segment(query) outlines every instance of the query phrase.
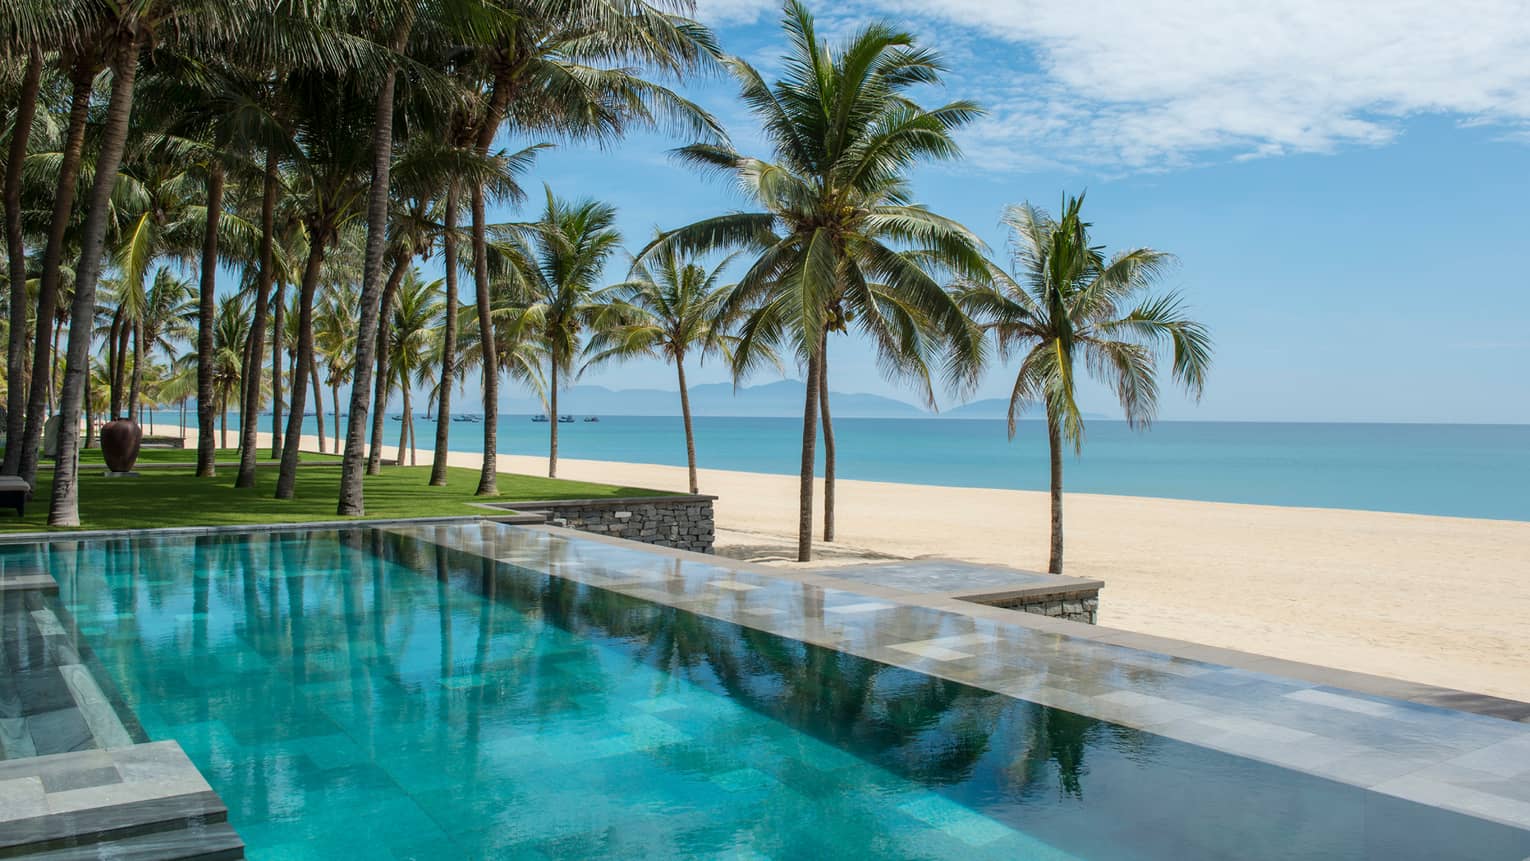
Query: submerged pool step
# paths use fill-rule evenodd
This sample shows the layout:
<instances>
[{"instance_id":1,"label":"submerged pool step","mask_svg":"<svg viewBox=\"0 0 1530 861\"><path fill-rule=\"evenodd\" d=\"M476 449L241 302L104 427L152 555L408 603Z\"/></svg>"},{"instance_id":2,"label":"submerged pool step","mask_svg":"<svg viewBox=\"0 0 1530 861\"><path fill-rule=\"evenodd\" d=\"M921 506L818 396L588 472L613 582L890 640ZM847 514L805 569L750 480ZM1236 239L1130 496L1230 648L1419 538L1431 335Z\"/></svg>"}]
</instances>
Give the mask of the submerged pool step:
<instances>
[{"instance_id":1,"label":"submerged pool step","mask_svg":"<svg viewBox=\"0 0 1530 861\"><path fill-rule=\"evenodd\" d=\"M0 762L0 858L242 858L238 837L227 824L227 809L175 742L156 742L112 750L92 750Z\"/></svg>"},{"instance_id":2,"label":"submerged pool step","mask_svg":"<svg viewBox=\"0 0 1530 861\"><path fill-rule=\"evenodd\" d=\"M152 833L24 855L30 861L157 861L238 861L245 857L243 842L233 828L225 822L191 828Z\"/></svg>"}]
</instances>

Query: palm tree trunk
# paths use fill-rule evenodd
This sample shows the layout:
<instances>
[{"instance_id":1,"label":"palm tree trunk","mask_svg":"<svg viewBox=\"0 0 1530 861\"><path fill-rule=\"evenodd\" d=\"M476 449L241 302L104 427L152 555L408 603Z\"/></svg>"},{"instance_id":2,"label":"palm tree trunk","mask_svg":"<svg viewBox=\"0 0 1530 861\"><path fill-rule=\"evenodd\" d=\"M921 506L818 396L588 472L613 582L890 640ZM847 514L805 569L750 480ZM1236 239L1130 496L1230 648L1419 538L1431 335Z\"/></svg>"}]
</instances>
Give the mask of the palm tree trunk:
<instances>
[{"instance_id":1,"label":"palm tree trunk","mask_svg":"<svg viewBox=\"0 0 1530 861\"><path fill-rule=\"evenodd\" d=\"M689 476L689 493L694 494L699 493L695 447L691 412L684 365L684 355L676 357L676 361L686 447Z\"/></svg>"},{"instance_id":2,"label":"palm tree trunk","mask_svg":"<svg viewBox=\"0 0 1530 861\"><path fill-rule=\"evenodd\" d=\"M364 513L363 469L366 465L365 435L369 413L372 408L369 378L380 316L385 313L379 297L387 238L393 134L394 95L397 75L396 67L389 65L379 88L373 122L373 170L367 210L368 228L364 260L356 359L337 510L339 515L359 515ZM401 52L407 43L416 3L404 4L403 17L395 26L393 49ZM379 416L385 409L385 405L380 402L374 406Z\"/></svg>"},{"instance_id":3,"label":"palm tree trunk","mask_svg":"<svg viewBox=\"0 0 1530 861\"><path fill-rule=\"evenodd\" d=\"M214 411L214 336L216 301L216 275L219 225L224 187L224 170L220 161L214 159L209 167L205 230L202 250L198 313L197 370L198 430L197 477L211 477L215 475L215 450L212 438Z\"/></svg>"},{"instance_id":4,"label":"palm tree trunk","mask_svg":"<svg viewBox=\"0 0 1530 861\"><path fill-rule=\"evenodd\" d=\"M51 351L52 357L52 364L47 375L48 381L47 408L49 417L54 414L57 395L56 387L58 366L59 343L62 337L63 320L54 320Z\"/></svg>"},{"instance_id":5,"label":"palm tree trunk","mask_svg":"<svg viewBox=\"0 0 1530 861\"><path fill-rule=\"evenodd\" d=\"M144 331L144 322L140 320L135 323L132 330L133 352L133 365L131 373L127 406L128 418L134 421L138 421L141 413L140 406L140 401L142 390L142 374Z\"/></svg>"},{"instance_id":6,"label":"palm tree trunk","mask_svg":"<svg viewBox=\"0 0 1530 861\"><path fill-rule=\"evenodd\" d=\"M113 67L113 82L96 163L89 210L82 233L80 262L77 267L64 379L60 396L61 418L49 520L49 526L78 526L78 435L85 380L89 372L89 358L97 280L100 272L111 199L127 137L142 37L140 30L119 48Z\"/></svg>"},{"instance_id":7,"label":"palm tree trunk","mask_svg":"<svg viewBox=\"0 0 1530 861\"><path fill-rule=\"evenodd\" d=\"M556 355L551 358L550 396L550 405L551 413L549 425L550 432L549 465L548 477L556 478L557 457L558 453L559 397L558 374L559 370Z\"/></svg>"},{"instance_id":8,"label":"palm tree trunk","mask_svg":"<svg viewBox=\"0 0 1530 861\"><path fill-rule=\"evenodd\" d=\"M44 251L35 316L35 345L20 458L19 474L34 487L45 415L52 403L53 359L56 349L52 328L57 315L62 256L67 232L72 220L94 80L99 67L94 60L85 59L94 52L82 51L71 72L73 88L70 114L47 241Z\"/></svg>"},{"instance_id":9,"label":"palm tree trunk","mask_svg":"<svg viewBox=\"0 0 1530 861\"><path fill-rule=\"evenodd\" d=\"M84 445L85 450L94 447L95 441L95 418L92 405L91 377L87 373L85 384L83 403L86 433Z\"/></svg>"},{"instance_id":10,"label":"palm tree trunk","mask_svg":"<svg viewBox=\"0 0 1530 861\"><path fill-rule=\"evenodd\" d=\"M835 479L836 457L835 440L830 408L830 396L828 382L827 351L827 333L825 333L821 351L818 387L824 448L825 469L824 478L824 512L823 541L832 543L835 539Z\"/></svg>"},{"instance_id":11,"label":"palm tree trunk","mask_svg":"<svg viewBox=\"0 0 1530 861\"><path fill-rule=\"evenodd\" d=\"M282 430L283 426L282 372L283 358L283 339L285 331L285 283L277 282L273 302L272 340L272 459L280 458L284 450Z\"/></svg>"},{"instance_id":12,"label":"palm tree trunk","mask_svg":"<svg viewBox=\"0 0 1530 861\"><path fill-rule=\"evenodd\" d=\"M445 311L442 359L438 392L436 436L430 482L431 486L446 486L451 412L451 390L456 374L456 352L458 304L457 277L458 264L456 239L458 198L458 185L453 180L447 191L444 217L443 250L445 269Z\"/></svg>"},{"instance_id":13,"label":"palm tree trunk","mask_svg":"<svg viewBox=\"0 0 1530 861\"><path fill-rule=\"evenodd\" d=\"M270 292L274 278L274 222L277 191L279 183L279 162L276 150L272 148L267 153L261 213L260 268L257 276L255 303L250 339L251 343L248 381L241 410L240 466L234 486L242 488L254 487L257 455L257 428L260 399L260 379Z\"/></svg>"},{"instance_id":14,"label":"palm tree trunk","mask_svg":"<svg viewBox=\"0 0 1530 861\"><path fill-rule=\"evenodd\" d=\"M124 325L122 309L120 305L114 311L108 333L107 354L107 368L109 392L109 420L114 420L119 416L121 408L120 383L121 374L119 369L122 363L120 344L120 336Z\"/></svg>"},{"instance_id":15,"label":"palm tree trunk","mask_svg":"<svg viewBox=\"0 0 1530 861\"><path fill-rule=\"evenodd\" d=\"M497 496L497 420L499 371L494 326L492 315L486 244L486 223L484 192L483 186L475 181L471 196L472 224L471 231L475 289L483 370L483 456L477 495Z\"/></svg>"},{"instance_id":16,"label":"palm tree trunk","mask_svg":"<svg viewBox=\"0 0 1530 861\"><path fill-rule=\"evenodd\" d=\"M320 379L317 360L310 347L307 365L311 379L315 410L318 447L319 453L325 453L326 443L325 423L323 413L322 389ZM337 414L334 419L337 423L339 419Z\"/></svg>"},{"instance_id":17,"label":"palm tree trunk","mask_svg":"<svg viewBox=\"0 0 1530 861\"><path fill-rule=\"evenodd\" d=\"M19 469L21 448L20 441L24 438L28 371L27 326L30 298L27 288L27 271L21 207L22 171L36 110L43 66L43 55L40 47L34 44L29 49L26 69L21 86L17 111L14 116L4 184L4 206L10 286L10 326L7 355L7 392L6 451L0 473L15 475Z\"/></svg>"},{"instance_id":18,"label":"palm tree trunk","mask_svg":"<svg viewBox=\"0 0 1530 861\"><path fill-rule=\"evenodd\" d=\"M290 379L291 387L286 433L281 452L281 461L275 496L278 500L293 498L304 414L306 408L306 388L313 356L312 329L313 300L324 258L324 243L322 238L328 234L327 225L315 225L318 229L310 229L311 243L298 299L299 319L299 332L294 368Z\"/></svg>"},{"instance_id":19,"label":"palm tree trunk","mask_svg":"<svg viewBox=\"0 0 1530 861\"><path fill-rule=\"evenodd\" d=\"M112 384L113 420L122 417L126 411L124 396L128 378L127 359L132 323L125 316L118 330L116 353L117 357Z\"/></svg>"},{"instance_id":20,"label":"palm tree trunk","mask_svg":"<svg viewBox=\"0 0 1530 861\"><path fill-rule=\"evenodd\" d=\"M817 408L819 401L818 383L821 371L821 352L815 348L809 356L807 368L806 393L804 407L802 445L799 480L798 562L811 562L813 517L814 475L816 462Z\"/></svg>"},{"instance_id":21,"label":"palm tree trunk","mask_svg":"<svg viewBox=\"0 0 1530 861\"><path fill-rule=\"evenodd\" d=\"M391 383L390 371L391 355L388 346L390 327L389 313L398 288L411 260L411 255L398 252L382 293L379 316L376 322L376 337L373 350L377 369L375 381L374 401L376 408L372 416L371 443L366 465L366 473L373 475L380 474L381 451L383 447L384 419ZM358 362L361 352L358 348Z\"/></svg>"},{"instance_id":22,"label":"palm tree trunk","mask_svg":"<svg viewBox=\"0 0 1530 861\"><path fill-rule=\"evenodd\" d=\"M401 430L396 463L401 466L405 463L405 451L409 438L409 421L411 410L411 397L409 381L405 377L401 383L402 393L403 415L401 423Z\"/></svg>"},{"instance_id":23,"label":"palm tree trunk","mask_svg":"<svg viewBox=\"0 0 1530 861\"><path fill-rule=\"evenodd\" d=\"M227 449L227 398L222 396L219 400L218 407L220 418L220 437L219 448Z\"/></svg>"},{"instance_id":24,"label":"palm tree trunk","mask_svg":"<svg viewBox=\"0 0 1530 861\"><path fill-rule=\"evenodd\" d=\"M1063 471L1062 450L1063 444L1060 423L1049 409L1048 422L1048 430L1050 457L1050 509L1051 507L1049 574L1063 574Z\"/></svg>"},{"instance_id":25,"label":"palm tree trunk","mask_svg":"<svg viewBox=\"0 0 1530 861\"><path fill-rule=\"evenodd\" d=\"M337 452L340 450L340 428L339 417L340 413L339 398L339 384L332 381L331 386L333 413L335 417L334 430L334 446Z\"/></svg>"}]
</instances>

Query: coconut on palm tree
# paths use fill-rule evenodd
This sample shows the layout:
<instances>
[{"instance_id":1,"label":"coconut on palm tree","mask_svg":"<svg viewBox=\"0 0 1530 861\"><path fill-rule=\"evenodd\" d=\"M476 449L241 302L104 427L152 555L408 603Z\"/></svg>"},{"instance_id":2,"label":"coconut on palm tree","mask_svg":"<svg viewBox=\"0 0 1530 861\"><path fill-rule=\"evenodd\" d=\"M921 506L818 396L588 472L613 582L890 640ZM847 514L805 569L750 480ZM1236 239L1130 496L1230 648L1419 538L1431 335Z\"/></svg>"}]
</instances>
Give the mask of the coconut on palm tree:
<instances>
[{"instance_id":1,"label":"coconut on palm tree","mask_svg":"<svg viewBox=\"0 0 1530 861\"><path fill-rule=\"evenodd\" d=\"M1057 218L1029 204L1008 207L1002 222L1011 230L1012 270L993 264L988 278L960 284L962 305L994 337L1001 356L1021 356L1009 404L1009 434L1014 437L1017 418L1028 405L1040 403L1045 412L1050 458L1051 535L1048 571L1057 575L1063 572L1062 448L1068 443L1078 454L1084 439L1084 424L1075 389L1080 375L1092 376L1112 388L1130 426L1146 427L1156 414L1158 397L1157 364L1165 349L1171 354L1171 376L1194 396L1201 395L1211 357L1211 341L1205 326L1187 316L1178 294L1149 292L1174 259L1169 254L1149 248L1135 248L1107 257L1103 247L1092 244L1080 197L1067 197Z\"/></svg>"},{"instance_id":2,"label":"coconut on palm tree","mask_svg":"<svg viewBox=\"0 0 1530 861\"><path fill-rule=\"evenodd\" d=\"M940 82L939 56L919 47L914 36L880 23L868 25L834 50L818 38L812 16L800 2L788 0L783 24L793 48L784 61L785 76L772 86L745 60L726 61L774 150L772 160L753 158L714 144L694 144L679 151L685 162L734 177L759 209L716 216L666 233L650 247L671 246L686 254L741 247L751 249L753 261L731 292L725 308L742 316L734 373L747 374L764 360L759 347L777 345L794 353L806 370L799 489L798 559L811 559L814 473L823 352L827 334L854 326L874 343L886 371L915 380L933 405L930 365L941 352L950 383L970 385L981 362L981 339L937 276L947 272L980 279L985 269L979 240L966 228L915 203L907 175L917 165L960 155L951 132L978 116L979 108L963 100L926 110L914 100L911 89Z\"/></svg>"},{"instance_id":3,"label":"coconut on palm tree","mask_svg":"<svg viewBox=\"0 0 1530 861\"><path fill-rule=\"evenodd\" d=\"M721 311L728 292L718 284L733 256L726 258L710 270L700 262L683 257L672 247L661 247L644 259L634 261L628 280L611 288L612 300L624 304L629 321L594 332L588 344L586 368L608 361L645 356L659 357L676 367L691 493L699 493L695 442L685 363L693 355L700 360L714 354L730 357L738 337L729 332L730 322Z\"/></svg>"}]
</instances>

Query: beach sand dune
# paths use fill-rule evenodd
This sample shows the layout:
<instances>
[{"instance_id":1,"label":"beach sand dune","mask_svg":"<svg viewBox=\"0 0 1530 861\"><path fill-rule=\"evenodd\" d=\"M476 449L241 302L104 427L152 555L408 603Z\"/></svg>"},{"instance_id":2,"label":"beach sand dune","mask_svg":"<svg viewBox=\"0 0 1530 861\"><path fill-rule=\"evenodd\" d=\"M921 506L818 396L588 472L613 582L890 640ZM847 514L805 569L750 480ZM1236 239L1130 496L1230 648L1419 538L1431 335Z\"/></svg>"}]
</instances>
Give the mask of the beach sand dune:
<instances>
[{"instance_id":1,"label":"beach sand dune","mask_svg":"<svg viewBox=\"0 0 1530 861\"><path fill-rule=\"evenodd\" d=\"M1530 523L1345 510L1296 508L1070 493L1066 501L1066 574L1103 580L1100 624L1345 669L1530 701ZM1048 542L1048 507L1045 493L840 480L837 484L837 548L823 554L822 566L861 560L864 553L905 557L945 557L1045 570ZM794 558L797 485L795 476L702 470L701 490L715 495L720 551L769 561ZM683 468L559 459L559 477L668 489L687 486ZM545 458L500 456L501 470L545 474ZM453 454L453 461L474 466L477 455Z\"/></svg>"}]
</instances>

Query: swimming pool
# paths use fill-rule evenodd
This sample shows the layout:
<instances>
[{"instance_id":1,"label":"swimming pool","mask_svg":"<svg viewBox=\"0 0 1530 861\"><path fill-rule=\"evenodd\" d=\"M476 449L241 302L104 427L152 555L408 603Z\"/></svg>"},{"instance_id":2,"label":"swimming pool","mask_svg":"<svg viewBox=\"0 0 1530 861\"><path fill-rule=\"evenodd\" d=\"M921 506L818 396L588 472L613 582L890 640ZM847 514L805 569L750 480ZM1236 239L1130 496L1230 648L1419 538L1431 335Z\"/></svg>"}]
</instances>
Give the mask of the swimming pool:
<instances>
[{"instance_id":1,"label":"swimming pool","mask_svg":"<svg viewBox=\"0 0 1530 861\"><path fill-rule=\"evenodd\" d=\"M1068 644L1028 639L1036 662L1013 667L1037 695L1029 700L961 682L993 659L983 627L930 629L927 611L656 553L519 528L479 525L293 530L51 543L46 563L60 584L60 615L78 628L119 699L149 738L177 740L224 800L252 858L830 858L1526 858L1530 832L1500 818L1471 815L1186 740L1185 732L1154 732L1043 703L1093 684L1126 686L1163 676L1190 710L1197 689L1214 698L1235 678L1246 701L1273 696L1304 721L1314 708L1276 680L1112 651L1106 678ZM1380 702L1422 758L1518 745L1527 728L1486 719L1457 726L1452 717ZM39 552L35 547L2 547L0 557Z\"/></svg>"}]
</instances>

